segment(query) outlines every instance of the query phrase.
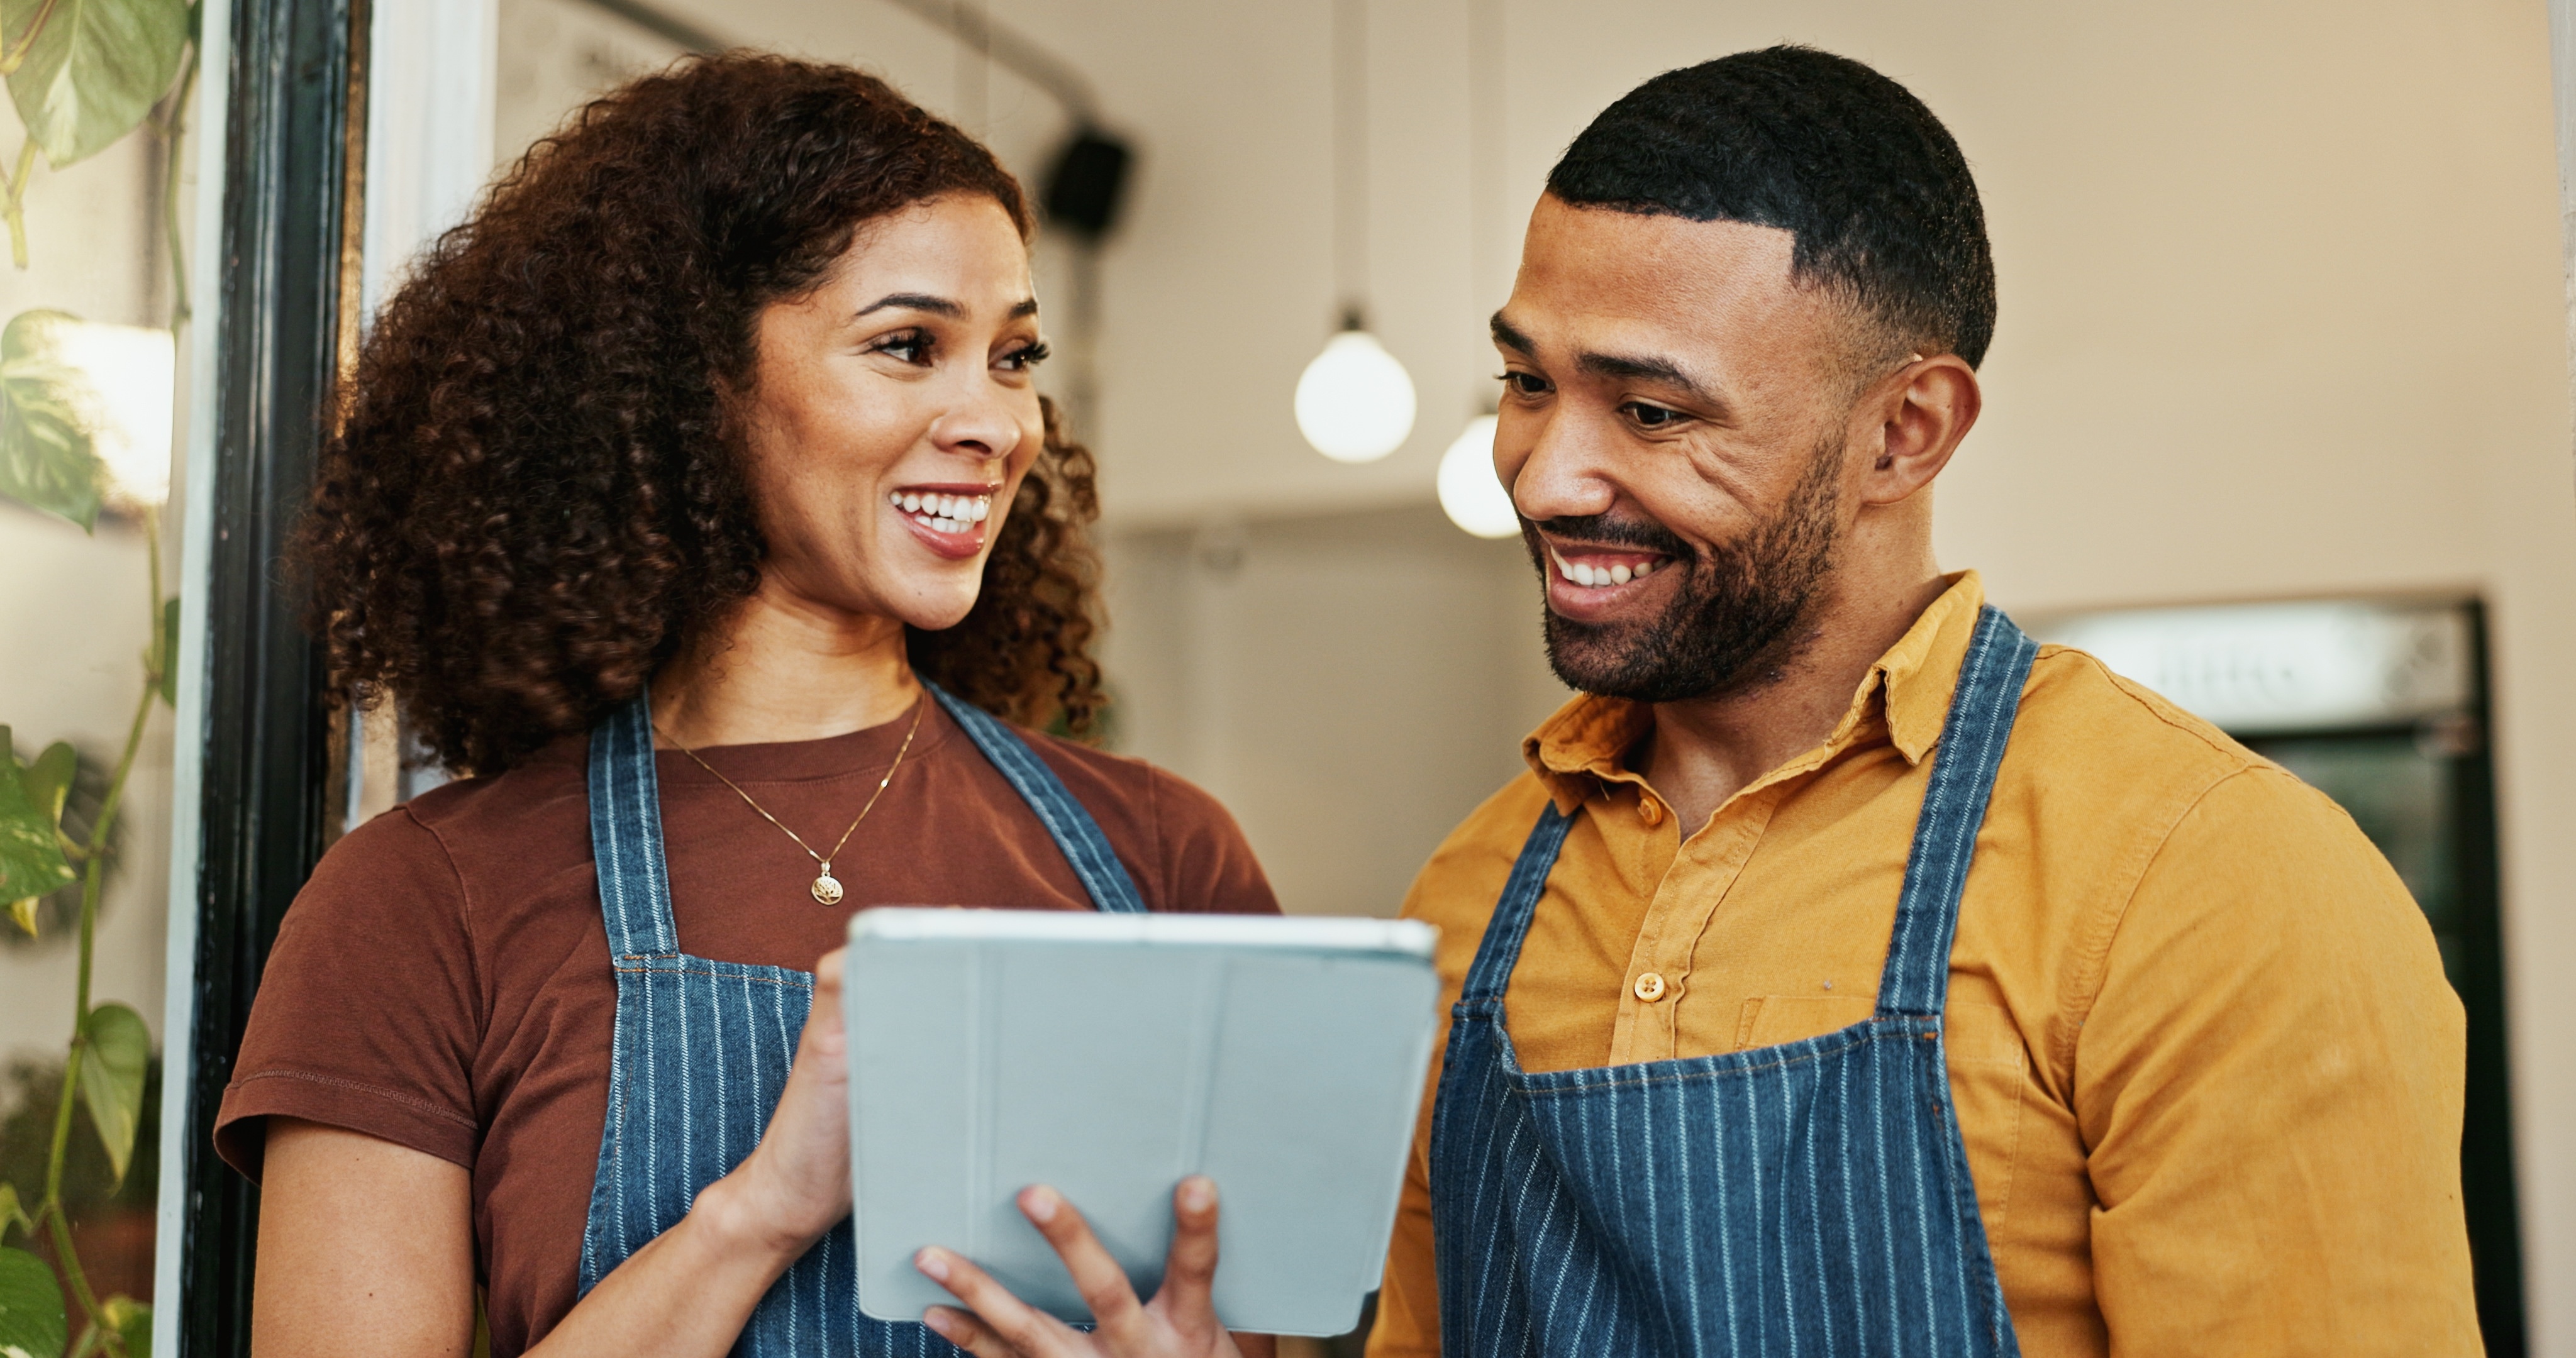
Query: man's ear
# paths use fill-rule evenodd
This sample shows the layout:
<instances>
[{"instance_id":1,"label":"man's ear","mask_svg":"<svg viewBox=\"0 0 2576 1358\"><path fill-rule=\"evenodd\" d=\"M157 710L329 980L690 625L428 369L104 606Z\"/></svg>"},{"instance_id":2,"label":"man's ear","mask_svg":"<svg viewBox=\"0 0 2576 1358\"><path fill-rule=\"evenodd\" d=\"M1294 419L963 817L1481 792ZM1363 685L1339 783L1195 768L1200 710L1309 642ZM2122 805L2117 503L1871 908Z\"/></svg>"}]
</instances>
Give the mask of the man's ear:
<instances>
[{"instance_id":1,"label":"man's ear","mask_svg":"<svg viewBox=\"0 0 2576 1358\"><path fill-rule=\"evenodd\" d=\"M1929 356L1914 355L1861 403L1861 411L1877 423L1877 455L1863 477L1862 494L1865 504L1895 504L1933 482L1978 418L1983 401L1975 372L1955 353Z\"/></svg>"}]
</instances>

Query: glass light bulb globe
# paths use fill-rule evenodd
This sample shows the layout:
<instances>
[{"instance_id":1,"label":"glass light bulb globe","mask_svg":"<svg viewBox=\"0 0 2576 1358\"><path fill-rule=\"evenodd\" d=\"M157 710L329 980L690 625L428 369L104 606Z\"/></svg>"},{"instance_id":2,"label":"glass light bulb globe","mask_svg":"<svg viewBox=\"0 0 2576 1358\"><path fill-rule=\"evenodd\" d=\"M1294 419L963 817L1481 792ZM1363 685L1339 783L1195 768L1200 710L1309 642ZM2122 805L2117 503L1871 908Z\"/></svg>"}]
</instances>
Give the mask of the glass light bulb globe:
<instances>
[{"instance_id":1,"label":"glass light bulb globe","mask_svg":"<svg viewBox=\"0 0 2576 1358\"><path fill-rule=\"evenodd\" d=\"M81 321L61 313L27 312L10 323L12 332L28 327L18 342L32 348L41 363L25 364L34 376L50 376L59 394L70 399L74 415L107 472L105 490L109 503L128 508L163 505L169 498L175 399L175 349L168 329Z\"/></svg>"},{"instance_id":2,"label":"glass light bulb globe","mask_svg":"<svg viewBox=\"0 0 2576 1358\"><path fill-rule=\"evenodd\" d=\"M1498 481L1492 459L1497 417L1488 414L1472 420L1444 453L1436 478L1439 502L1453 524L1480 538L1500 538L1518 534L1520 522L1509 491Z\"/></svg>"},{"instance_id":3,"label":"glass light bulb globe","mask_svg":"<svg viewBox=\"0 0 2576 1358\"><path fill-rule=\"evenodd\" d=\"M1356 463L1376 460L1396 451L1410 433L1416 413L1415 390L1402 364L1368 332L1348 329L1335 335L1303 372L1295 392L1294 411L1302 435L1319 452L1338 461Z\"/></svg>"}]
</instances>

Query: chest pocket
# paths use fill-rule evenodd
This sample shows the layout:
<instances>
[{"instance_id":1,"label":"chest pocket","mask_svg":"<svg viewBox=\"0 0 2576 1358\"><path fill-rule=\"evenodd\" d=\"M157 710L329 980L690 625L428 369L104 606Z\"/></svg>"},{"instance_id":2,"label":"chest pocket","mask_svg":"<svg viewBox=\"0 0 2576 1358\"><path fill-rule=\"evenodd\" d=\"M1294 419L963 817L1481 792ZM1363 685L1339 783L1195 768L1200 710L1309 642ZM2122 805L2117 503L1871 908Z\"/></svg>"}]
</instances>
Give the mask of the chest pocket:
<instances>
[{"instance_id":1,"label":"chest pocket","mask_svg":"<svg viewBox=\"0 0 2576 1358\"><path fill-rule=\"evenodd\" d=\"M2008 1208L2018 1146L2023 1092L2027 1082L2028 1052L2008 1012L1999 1005L1952 999L1945 1010L1945 1038L1951 1084L1984 1227L1991 1238L2000 1236ZM1775 1046L1829 1033L1866 1021L1876 1012L1874 996L1756 996L1745 1001L1739 1016L1736 1051Z\"/></svg>"}]
</instances>

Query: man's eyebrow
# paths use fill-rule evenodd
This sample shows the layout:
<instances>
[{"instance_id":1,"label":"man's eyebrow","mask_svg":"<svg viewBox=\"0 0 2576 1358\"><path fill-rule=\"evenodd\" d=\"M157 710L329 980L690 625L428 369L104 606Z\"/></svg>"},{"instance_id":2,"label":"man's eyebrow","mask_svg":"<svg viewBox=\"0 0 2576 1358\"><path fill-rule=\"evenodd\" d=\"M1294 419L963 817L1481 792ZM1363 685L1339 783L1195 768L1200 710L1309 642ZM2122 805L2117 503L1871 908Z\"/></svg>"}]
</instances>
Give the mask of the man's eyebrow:
<instances>
[{"instance_id":1,"label":"man's eyebrow","mask_svg":"<svg viewBox=\"0 0 2576 1358\"><path fill-rule=\"evenodd\" d=\"M1712 405L1723 405L1724 401L1685 372L1677 362L1658 356L1638 356L1587 352L1579 356L1578 367L1588 374L1615 379L1651 382L1674 388L1701 402ZM1495 343L1525 356L1535 354L1536 344L1496 312L1489 323Z\"/></svg>"},{"instance_id":2,"label":"man's eyebrow","mask_svg":"<svg viewBox=\"0 0 2576 1358\"><path fill-rule=\"evenodd\" d=\"M1596 376L1633 381L1646 381L1675 388L1698 400L1715 403L1718 399L1671 360L1657 356L1618 355L1588 352L1580 356L1578 363L1581 370Z\"/></svg>"},{"instance_id":3,"label":"man's eyebrow","mask_svg":"<svg viewBox=\"0 0 2576 1358\"><path fill-rule=\"evenodd\" d=\"M884 309L895 308L915 310L951 319L964 319L966 309L954 301L926 294L900 292L887 295L854 313L854 320ZM1033 312L1035 304L1033 299L1025 305Z\"/></svg>"}]
</instances>

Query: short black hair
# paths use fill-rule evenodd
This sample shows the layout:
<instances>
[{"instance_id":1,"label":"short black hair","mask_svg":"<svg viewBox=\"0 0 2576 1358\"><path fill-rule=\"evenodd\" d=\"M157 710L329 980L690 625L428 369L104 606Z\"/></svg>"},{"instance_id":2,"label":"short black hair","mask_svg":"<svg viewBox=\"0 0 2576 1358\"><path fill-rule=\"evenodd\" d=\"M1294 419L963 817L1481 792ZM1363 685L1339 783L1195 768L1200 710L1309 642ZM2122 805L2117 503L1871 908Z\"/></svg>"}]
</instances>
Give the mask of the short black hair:
<instances>
[{"instance_id":1,"label":"short black hair","mask_svg":"<svg viewBox=\"0 0 2576 1358\"><path fill-rule=\"evenodd\" d=\"M1926 353L1954 352L1974 367L1992 339L1996 310L1994 271L1978 191L1957 141L1925 105L1904 87L1861 62L1807 47L1780 46L1729 56L1658 75L1608 107L1576 138L1549 176L1548 192L1570 205L1761 225L1794 233L1793 278L1838 289L1887 328L1893 341Z\"/></svg>"}]
</instances>

